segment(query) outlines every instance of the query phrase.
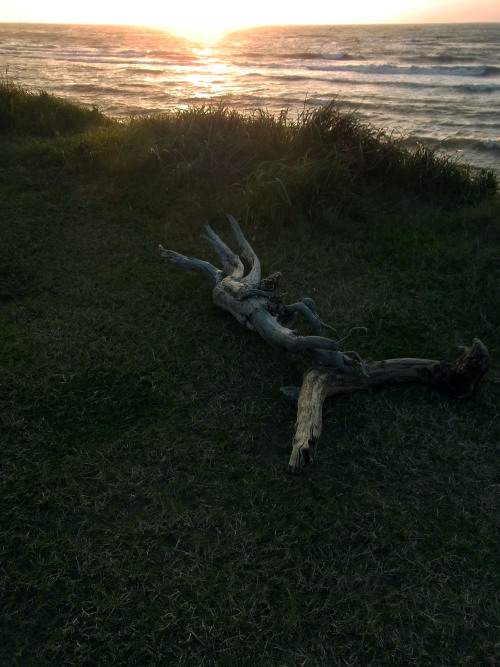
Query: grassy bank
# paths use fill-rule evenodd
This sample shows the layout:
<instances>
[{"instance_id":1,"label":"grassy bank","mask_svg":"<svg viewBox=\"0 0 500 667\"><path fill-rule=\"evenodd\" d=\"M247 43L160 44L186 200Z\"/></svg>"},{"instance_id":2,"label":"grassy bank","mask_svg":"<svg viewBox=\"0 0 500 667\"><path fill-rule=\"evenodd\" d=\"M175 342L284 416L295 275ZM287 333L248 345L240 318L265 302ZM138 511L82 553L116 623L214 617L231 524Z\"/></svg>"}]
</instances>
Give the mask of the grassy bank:
<instances>
[{"instance_id":1,"label":"grassy bank","mask_svg":"<svg viewBox=\"0 0 500 667\"><path fill-rule=\"evenodd\" d=\"M499 658L499 376L496 364L473 399L461 403L415 387L396 387L342 398L328 405L320 450L315 464L296 475L286 473L295 415L280 399L279 386L300 383L303 366L261 342L211 303L210 287L198 276L177 272L158 258L157 244L215 262L199 234L206 219L230 241L223 215L232 211L253 243L266 271L282 270L287 302L312 295L324 320L342 333L357 324L369 332L354 332L345 344L374 359L407 356L454 359L458 347L480 337L496 360L500 352L500 208L494 175L458 165L422 147L411 153L396 140L329 106L296 119L256 113L248 118L218 105L119 124L91 110L5 84L0 87L0 193L1 478L0 663L27 665L356 665L495 665Z\"/></svg>"}]
</instances>

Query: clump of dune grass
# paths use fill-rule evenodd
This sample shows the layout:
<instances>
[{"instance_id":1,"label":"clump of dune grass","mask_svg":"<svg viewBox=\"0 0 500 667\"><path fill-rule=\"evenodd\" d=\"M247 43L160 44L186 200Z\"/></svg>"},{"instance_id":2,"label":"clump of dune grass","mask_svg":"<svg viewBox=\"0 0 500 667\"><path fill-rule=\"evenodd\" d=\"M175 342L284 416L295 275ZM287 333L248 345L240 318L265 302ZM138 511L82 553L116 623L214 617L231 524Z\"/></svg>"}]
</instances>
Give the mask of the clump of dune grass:
<instances>
[{"instance_id":1,"label":"clump of dune grass","mask_svg":"<svg viewBox=\"0 0 500 667\"><path fill-rule=\"evenodd\" d=\"M41 92L28 92L4 78L0 82L0 126L5 130L48 137L71 134L88 134L73 144L78 161L86 154L94 166L98 164L111 171L148 174L157 173L168 189L196 190L203 184L209 190L238 189L252 205L301 211L312 214L328 202L349 200L362 183L373 183L379 186L400 186L429 194L453 198L459 202L476 201L496 193L498 181L492 171L472 169L433 149L420 145L414 150L405 147L402 139L360 121L354 112L342 112L335 100L317 109L305 110L293 120L285 109L278 116L262 110L243 115L221 103L215 103L152 117L139 117L120 123L107 118L95 108L87 109L70 101Z\"/></svg>"},{"instance_id":2,"label":"clump of dune grass","mask_svg":"<svg viewBox=\"0 0 500 667\"><path fill-rule=\"evenodd\" d=\"M397 187L434 197L447 198L458 204L478 201L496 193L499 181L492 171L480 170L458 162L434 149L421 146L412 151L404 145L404 138L394 136L361 122L353 112L341 112L334 101L321 108L304 112L294 119L285 111L276 116L262 110L245 115L228 108L223 104L213 104L153 117L131 119L130 123L106 129L109 141L102 152L103 161L109 164L111 154L126 153L125 164L142 155L141 168L159 172L167 187L187 191L198 190L202 184L210 191L227 192L237 190L252 208L279 209L282 215L297 210L310 216L329 203L336 202L339 206L351 200L364 185L371 184L380 188Z\"/></svg>"},{"instance_id":3,"label":"clump of dune grass","mask_svg":"<svg viewBox=\"0 0 500 667\"><path fill-rule=\"evenodd\" d=\"M475 168L466 163L462 163L459 159L445 154L436 147L431 147L418 143L414 150L402 150L401 177L405 183L412 183L417 187L423 188L429 192L444 193L459 203L477 202L494 194L498 191L498 176L491 170Z\"/></svg>"},{"instance_id":4,"label":"clump of dune grass","mask_svg":"<svg viewBox=\"0 0 500 667\"><path fill-rule=\"evenodd\" d=\"M6 76L1 76L0 81L0 131L14 132L24 134L46 137L84 132L94 128L109 124L110 120L105 117L96 106L89 109L72 101L57 97L44 91L29 91L11 82Z\"/></svg>"},{"instance_id":5,"label":"clump of dune grass","mask_svg":"<svg viewBox=\"0 0 500 667\"><path fill-rule=\"evenodd\" d=\"M167 192L176 199L202 198L215 208L243 204L256 215L270 215L275 219L297 214L313 218L326 208L340 210L356 201L366 186L381 190L398 188L431 198L450 201L455 205L477 202L496 194L499 180L492 171L480 170L458 162L434 149L419 144L413 151L404 145L404 139L362 122L354 112L341 111L335 100L317 109L305 110L294 119L285 109L277 116L261 109L244 115L220 102L155 116L135 117L125 122L114 121L101 114L97 108L89 109L42 92L28 92L5 80L0 83L0 125L4 130L47 137L74 135L71 143L47 145L47 151L67 162L120 175L124 187L128 188L127 177L149 184L153 180L163 194Z\"/></svg>"}]
</instances>

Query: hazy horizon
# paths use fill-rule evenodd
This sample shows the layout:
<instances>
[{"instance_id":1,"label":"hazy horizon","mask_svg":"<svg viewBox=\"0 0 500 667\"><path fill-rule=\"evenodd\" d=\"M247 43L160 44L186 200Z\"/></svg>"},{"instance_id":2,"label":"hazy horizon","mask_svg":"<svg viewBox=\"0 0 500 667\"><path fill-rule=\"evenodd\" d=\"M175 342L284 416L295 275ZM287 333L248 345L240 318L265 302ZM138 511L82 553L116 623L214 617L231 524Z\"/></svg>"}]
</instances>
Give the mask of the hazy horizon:
<instances>
[{"instance_id":1,"label":"hazy horizon","mask_svg":"<svg viewBox=\"0 0 500 667\"><path fill-rule=\"evenodd\" d=\"M335 6L319 3L313 6L294 6L284 9L281 5L264 0L254 0L250 6L240 6L232 0L214 0L209 4L201 0L195 0L166 8L154 0L145 0L139 5L124 5L118 0L111 0L105 4L100 0L89 0L83 5L70 6L60 0L47 0L42 4L34 0L27 0L23 4L0 9L0 23L40 23L49 24L142 26L200 32L209 32L269 26L360 25L449 23L500 23L500 3L489 0L442 0L431 2L427 0L408 0L402 4L399 0L387 0L382 7L375 6L372 0L360 0L356 3Z\"/></svg>"}]
</instances>

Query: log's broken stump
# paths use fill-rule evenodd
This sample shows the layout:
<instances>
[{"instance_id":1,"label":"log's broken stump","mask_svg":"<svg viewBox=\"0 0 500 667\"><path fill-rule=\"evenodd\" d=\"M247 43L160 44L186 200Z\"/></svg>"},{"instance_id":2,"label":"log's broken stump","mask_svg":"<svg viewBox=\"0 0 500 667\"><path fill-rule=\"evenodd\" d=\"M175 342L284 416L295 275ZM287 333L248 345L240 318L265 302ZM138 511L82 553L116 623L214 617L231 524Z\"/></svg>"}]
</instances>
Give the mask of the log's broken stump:
<instances>
[{"instance_id":1,"label":"log's broken stump","mask_svg":"<svg viewBox=\"0 0 500 667\"><path fill-rule=\"evenodd\" d=\"M222 270L205 261L188 257L160 247L161 255L175 266L203 274L213 284L213 300L216 305L232 314L240 324L257 333L268 343L307 359L312 365L304 374L302 387L287 387L280 389L287 402L297 404L297 423L288 467L295 469L314 460L321 431L323 403L327 397L393 383L416 383L425 385L456 398L465 398L474 392L478 383L491 365L491 359L487 349L480 340L474 339L473 346L464 349L459 359L453 363L426 359L406 358L375 361L362 359L356 352L343 352L337 340L321 335L323 329L328 328L318 315L314 301L308 297L289 305L284 305L276 293L281 276L278 271L262 279L259 259L246 239L234 217L227 216L241 251L241 255L250 265L247 273L239 256L232 251L207 224L203 238L211 244L221 261ZM300 314L308 321L315 335L303 336L293 327Z\"/></svg>"}]
</instances>

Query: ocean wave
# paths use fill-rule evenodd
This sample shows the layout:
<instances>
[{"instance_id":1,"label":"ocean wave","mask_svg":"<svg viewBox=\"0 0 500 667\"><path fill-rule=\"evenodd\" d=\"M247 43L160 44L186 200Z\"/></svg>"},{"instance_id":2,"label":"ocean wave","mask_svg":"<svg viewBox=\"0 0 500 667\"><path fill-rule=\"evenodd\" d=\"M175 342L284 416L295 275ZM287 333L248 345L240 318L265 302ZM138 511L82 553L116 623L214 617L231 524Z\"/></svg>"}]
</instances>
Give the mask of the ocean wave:
<instances>
[{"instance_id":1,"label":"ocean wave","mask_svg":"<svg viewBox=\"0 0 500 667\"><path fill-rule=\"evenodd\" d=\"M462 93L468 93L476 95L489 95L500 92L500 84L485 84L481 83L455 84L451 82L445 85L441 82L427 80L417 77L406 79L395 79L389 78L377 81L377 87L382 88L393 87L418 91L435 90ZM335 72L341 74L342 69L334 69L326 70L330 75L324 76L314 74L326 71L316 68L306 68L310 71L287 73L286 71L270 74L263 72L255 71L245 72L241 78L252 78L252 77L285 82L298 82L303 81L313 83L339 84L344 86L355 81L341 76L335 76ZM363 87L373 87L373 79L355 79L356 86Z\"/></svg>"},{"instance_id":2,"label":"ocean wave","mask_svg":"<svg viewBox=\"0 0 500 667\"><path fill-rule=\"evenodd\" d=\"M470 83L472 84L459 85L459 89L467 93L480 94L491 94L500 91L500 85L488 84L482 84Z\"/></svg>"},{"instance_id":3,"label":"ocean wave","mask_svg":"<svg viewBox=\"0 0 500 667\"><path fill-rule=\"evenodd\" d=\"M298 53L280 54L279 58L285 59L312 60L322 60L345 61L356 61L363 60L365 59L359 56L355 56L345 52L333 53L325 53L303 52L296 52Z\"/></svg>"},{"instance_id":4,"label":"ocean wave","mask_svg":"<svg viewBox=\"0 0 500 667\"><path fill-rule=\"evenodd\" d=\"M259 54L261 53L243 53L238 55L253 60L262 60L266 61L273 60L283 61L292 60L309 60L360 61L366 59L362 57L345 52L333 53L326 53L311 51L296 51L298 52L275 53Z\"/></svg>"},{"instance_id":5,"label":"ocean wave","mask_svg":"<svg viewBox=\"0 0 500 667\"><path fill-rule=\"evenodd\" d=\"M102 86L98 84L90 84L68 84L62 87L72 96L76 94L97 94L115 95L124 91L123 86L118 87L106 86ZM127 90L128 94L133 91Z\"/></svg>"},{"instance_id":6,"label":"ocean wave","mask_svg":"<svg viewBox=\"0 0 500 667\"><path fill-rule=\"evenodd\" d=\"M493 140L487 139L480 142L483 147L487 150L491 150L500 151L500 139Z\"/></svg>"},{"instance_id":7,"label":"ocean wave","mask_svg":"<svg viewBox=\"0 0 500 667\"><path fill-rule=\"evenodd\" d=\"M305 52L298 52L279 54L279 56L277 57L287 60L289 59L306 60L322 59L322 53L316 53L307 51Z\"/></svg>"},{"instance_id":8,"label":"ocean wave","mask_svg":"<svg viewBox=\"0 0 500 667\"><path fill-rule=\"evenodd\" d=\"M129 70L137 74L151 76L160 76L164 75L164 69L160 68L154 69L150 67L146 67L142 66L139 68L130 66L126 69Z\"/></svg>"},{"instance_id":9,"label":"ocean wave","mask_svg":"<svg viewBox=\"0 0 500 667\"><path fill-rule=\"evenodd\" d=\"M309 65L307 69L314 70L345 71L357 72L364 74L415 76L480 77L500 75L500 68L492 66L444 66L429 67L417 65L407 66L384 64L362 64L358 65L321 66Z\"/></svg>"},{"instance_id":10,"label":"ocean wave","mask_svg":"<svg viewBox=\"0 0 500 667\"><path fill-rule=\"evenodd\" d=\"M421 143L436 147L448 151L454 151L459 152L464 151L495 152L500 152L500 139L460 137L460 136L441 139L428 136L424 137L420 136L413 135L406 137L405 142L409 147L417 143Z\"/></svg>"},{"instance_id":11,"label":"ocean wave","mask_svg":"<svg viewBox=\"0 0 500 667\"><path fill-rule=\"evenodd\" d=\"M162 60L166 59L168 60L196 62L200 61L200 58L193 54L187 51L183 52L170 50L151 49L146 52L145 57L148 58L153 58Z\"/></svg>"},{"instance_id":12,"label":"ocean wave","mask_svg":"<svg viewBox=\"0 0 500 667\"><path fill-rule=\"evenodd\" d=\"M500 138L498 139L482 138L484 139L469 138L453 137L455 138L444 139L441 143L445 148L466 149L470 149L482 151L500 151Z\"/></svg>"},{"instance_id":13,"label":"ocean wave","mask_svg":"<svg viewBox=\"0 0 500 667\"><path fill-rule=\"evenodd\" d=\"M201 62L199 58L188 52L182 53L171 51L152 50L144 51L132 49L84 49L78 50L72 49L35 47L31 46L24 49L21 54L23 59L34 60L47 59L52 61L87 64L120 65L132 65L151 64L164 65L174 61L176 65L193 66ZM4 50L14 53L20 49Z\"/></svg>"},{"instance_id":14,"label":"ocean wave","mask_svg":"<svg viewBox=\"0 0 500 667\"><path fill-rule=\"evenodd\" d=\"M500 76L500 67L496 66L486 66L485 69L484 76Z\"/></svg>"},{"instance_id":15,"label":"ocean wave","mask_svg":"<svg viewBox=\"0 0 500 667\"><path fill-rule=\"evenodd\" d=\"M362 61L366 59L360 56L355 56L348 53L342 53L332 54L324 54L323 57L326 60L333 60L354 61Z\"/></svg>"},{"instance_id":16,"label":"ocean wave","mask_svg":"<svg viewBox=\"0 0 500 667\"><path fill-rule=\"evenodd\" d=\"M173 63L162 59L140 58L131 58L117 57L114 55L82 55L78 56L74 55L66 56L63 54L57 54L50 58L51 61L60 62L69 62L75 64L89 65L120 66L134 67L153 66L164 67L173 64L177 67L194 67L200 65L200 61L193 58L191 59L178 60ZM24 55L25 59L30 60L39 60L40 56L36 54L32 55Z\"/></svg>"},{"instance_id":17,"label":"ocean wave","mask_svg":"<svg viewBox=\"0 0 500 667\"><path fill-rule=\"evenodd\" d=\"M36 47L28 45L27 44L23 50L18 44L2 44L1 46L2 50L14 53L24 54L28 51L34 51L39 53L43 53L50 52L59 48L55 45L50 44L46 45L37 45Z\"/></svg>"},{"instance_id":18,"label":"ocean wave","mask_svg":"<svg viewBox=\"0 0 500 667\"><path fill-rule=\"evenodd\" d=\"M471 58L469 54L460 55L443 52L444 53L432 54L425 54L419 53L415 54L411 53L401 55L401 60L404 62L437 63L443 65L453 65L458 63L465 64L471 64Z\"/></svg>"}]
</instances>

